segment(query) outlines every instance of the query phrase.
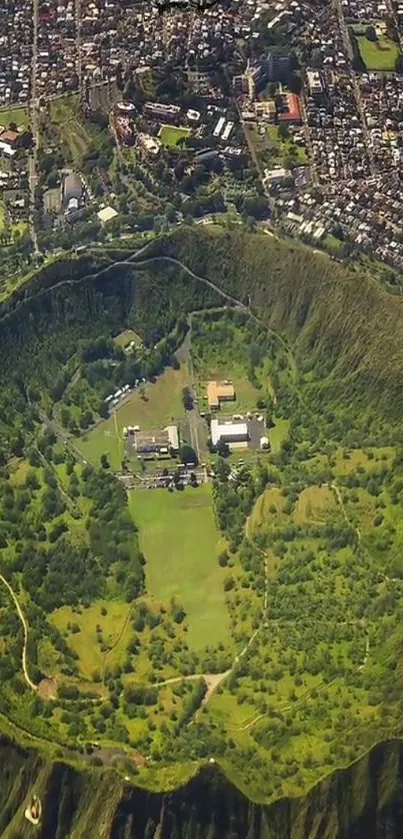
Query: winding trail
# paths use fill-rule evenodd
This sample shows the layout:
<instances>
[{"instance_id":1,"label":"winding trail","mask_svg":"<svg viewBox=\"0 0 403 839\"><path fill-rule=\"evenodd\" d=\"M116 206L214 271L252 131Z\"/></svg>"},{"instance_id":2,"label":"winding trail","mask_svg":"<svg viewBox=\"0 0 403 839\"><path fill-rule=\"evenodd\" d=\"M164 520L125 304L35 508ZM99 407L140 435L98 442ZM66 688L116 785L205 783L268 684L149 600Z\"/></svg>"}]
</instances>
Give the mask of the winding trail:
<instances>
[{"instance_id":1,"label":"winding trail","mask_svg":"<svg viewBox=\"0 0 403 839\"><path fill-rule=\"evenodd\" d=\"M32 681L29 675L27 667L27 653L28 631L28 626L26 620L13 589L4 576L0 573L0 580L7 588L13 600L20 620L23 627L24 637L22 655L22 668L25 680L29 688L36 693L38 691L38 687Z\"/></svg>"},{"instance_id":2,"label":"winding trail","mask_svg":"<svg viewBox=\"0 0 403 839\"><path fill-rule=\"evenodd\" d=\"M361 533L360 529L353 524L350 520L348 516L342 496L339 488L336 483L333 482L329 484L331 489L335 492L337 499L343 513L346 522L348 526L353 528L357 536L357 546L361 541Z\"/></svg>"}]
</instances>

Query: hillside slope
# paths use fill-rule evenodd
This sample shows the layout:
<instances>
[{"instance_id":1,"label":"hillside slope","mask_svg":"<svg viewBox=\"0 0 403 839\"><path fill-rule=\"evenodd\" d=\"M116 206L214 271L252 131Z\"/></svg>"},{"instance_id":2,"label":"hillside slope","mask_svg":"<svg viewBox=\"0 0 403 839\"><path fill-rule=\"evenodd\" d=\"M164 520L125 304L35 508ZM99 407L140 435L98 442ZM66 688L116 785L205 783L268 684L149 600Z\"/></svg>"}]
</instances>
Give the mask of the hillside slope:
<instances>
[{"instance_id":1,"label":"hillside slope","mask_svg":"<svg viewBox=\"0 0 403 839\"><path fill-rule=\"evenodd\" d=\"M280 800L270 807L251 802L227 781L218 767L208 767L181 788L169 793L151 793L136 787L131 787L111 771L85 770L79 771L62 763L46 763L33 751L20 749L3 738L0 744L0 765L2 780L0 795L0 836L6 839L32 839L117 839L365 839L399 839L401 835L402 801L402 769L403 745L394 741L376 747L370 754L344 772L339 772L318 784L305 798ZM39 827L31 826L25 818L24 811L34 792L40 797L44 809Z\"/></svg>"},{"instance_id":2,"label":"hillside slope","mask_svg":"<svg viewBox=\"0 0 403 839\"><path fill-rule=\"evenodd\" d=\"M398 839L401 835L402 744L394 743L379 746L348 770L330 776L304 797L295 801L283 800L267 808L251 802L212 766L179 790L165 794L130 788L117 773L50 763L33 751L19 749L4 739L0 744L0 836L11 839L23 836L120 839L360 839ZM300 367L314 371L312 390L319 407L326 392L339 401L351 400L396 421L400 418L403 395L403 301L388 294L366 276L354 275L325 257L295 245L279 242L265 235L183 228L152 243L144 258L172 256L237 299L242 300L270 326L283 334L293 347ZM101 277L96 273L109 262L106 254L99 263L89 258L62 263L44 270L0 306L0 342L3 381L27 384L53 376L52 362L57 334L59 358L83 335L97 337L102 330L114 335L130 321L143 334L153 326L168 331L179 314L223 303L218 293L188 276L182 269L151 258L141 269L131 265L111 266ZM45 810L40 830L30 829L22 813L33 791L40 795Z\"/></svg>"},{"instance_id":3,"label":"hillside slope","mask_svg":"<svg viewBox=\"0 0 403 839\"><path fill-rule=\"evenodd\" d=\"M293 243L286 243L260 233L252 234L240 231L226 232L220 230L213 234L199 227L191 230L185 228L155 242L152 247L153 253L173 256L182 261L200 275L208 278L236 297L249 301L254 311L265 318L271 327L288 335L296 345L297 356L307 366L312 365L323 381L323 386L349 399L357 397L396 418L400 415L403 405L403 300L387 292L367 276L351 272L328 258Z\"/></svg>"}]
</instances>

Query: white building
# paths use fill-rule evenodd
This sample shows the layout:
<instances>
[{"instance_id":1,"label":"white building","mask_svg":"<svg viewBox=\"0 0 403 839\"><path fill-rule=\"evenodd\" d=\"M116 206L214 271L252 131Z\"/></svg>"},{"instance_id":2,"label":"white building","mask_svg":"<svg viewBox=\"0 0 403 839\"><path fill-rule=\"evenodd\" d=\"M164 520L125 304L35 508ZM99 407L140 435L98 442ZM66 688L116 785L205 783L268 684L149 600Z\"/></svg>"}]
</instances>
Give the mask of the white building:
<instances>
[{"instance_id":1,"label":"white building","mask_svg":"<svg viewBox=\"0 0 403 839\"><path fill-rule=\"evenodd\" d=\"M213 136L217 138L219 137L224 126L226 121L225 117L221 116L218 120L213 132Z\"/></svg>"},{"instance_id":2,"label":"white building","mask_svg":"<svg viewBox=\"0 0 403 839\"><path fill-rule=\"evenodd\" d=\"M179 448L179 439L178 430L177 426L173 425L168 425L165 430L168 434L170 447L176 452Z\"/></svg>"},{"instance_id":3,"label":"white building","mask_svg":"<svg viewBox=\"0 0 403 839\"><path fill-rule=\"evenodd\" d=\"M200 112L194 109L189 109L186 114L187 120L192 123L198 123L200 119Z\"/></svg>"},{"instance_id":4,"label":"white building","mask_svg":"<svg viewBox=\"0 0 403 839\"><path fill-rule=\"evenodd\" d=\"M221 421L217 419L213 419L211 422L211 437L213 446L215 446L221 441L229 444L234 443L247 442L249 439L249 434L247 422Z\"/></svg>"},{"instance_id":5,"label":"white building","mask_svg":"<svg viewBox=\"0 0 403 839\"><path fill-rule=\"evenodd\" d=\"M229 121L226 125L224 130L221 136L222 141L227 141L231 133L234 126L234 122Z\"/></svg>"}]
</instances>

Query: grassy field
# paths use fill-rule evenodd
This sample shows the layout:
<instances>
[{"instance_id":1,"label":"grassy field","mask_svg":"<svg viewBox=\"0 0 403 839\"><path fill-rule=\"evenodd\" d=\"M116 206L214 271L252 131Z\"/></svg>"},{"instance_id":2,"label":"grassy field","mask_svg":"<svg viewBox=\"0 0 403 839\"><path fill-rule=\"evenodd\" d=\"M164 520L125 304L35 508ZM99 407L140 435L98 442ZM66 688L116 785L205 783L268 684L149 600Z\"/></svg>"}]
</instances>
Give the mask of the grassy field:
<instances>
[{"instance_id":1,"label":"grassy field","mask_svg":"<svg viewBox=\"0 0 403 839\"><path fill-rule=\"evenodd\" d=\"M70 647L78 654L81 673L84 678L91 679L96 670L102 671L105 659L109 667L120 663L126 654L126 647L133 633L130 623L126 620L130 612L130 605L122 601L114 600L112 601L98 601L79 613L68 606L61 607L52 614L51 620L54 624L65 636ZM106 655L106 651L101 651L101 646L97 641L97 625L101 627L103 643L109 648L114 648ZM75 625L79 626L79 632L72 632L71 627ZM107 615L102 615L101 609L107 610Z\"/></svg>"},{"instance_id":2,"label":"grassy field","mask_svg":"<svg viewBox=\"0 0 403 839\"><path fill-rule=\"evenodd\" d=\"M247 523L247 535L250 537L253 533L262 524L267 521L269 517L281 512L284 506L286 500L279 487L274 487L266 490L257 500Z\"/></svg>"},{"instance_id":3,"label":"grassy field","mask_svg":"<svg viewBox=\"0 0 403 839\"><path fill-rule=\"evenodd\" d=\"M294 512L294 521L299 524L322 522L324 515L328 509L336 503L335 497L331 489L327 486L311 486L305 488L300 494Z\"/></svg>"},{"instance_id":4,"label":"grassy field","mask_svg":"<svg viewBox=\"0 0 403 839\"><path fill-rule=\"evenodd\" d=\"M159 133L159 137L163 145L169 147L175 147L181 139L190 136L191 132L190 128L182 127L178 127L170 125L162 125Z\"/></svg>"},{"instance_id":5,"label":"grassy field","mask_svg":"<svg viewBox=\"0 0 403 839\"><path fill-rule=\"evenodd\" d=\"M19 107L11 107L3 109L0 109L0 125L7 127L12 123L15 123L18 127L22 125L28 126L30 121L28 109Z\"/></svg>"},{"instance_id":6,"label":"grassy field","mask_svg":"<svg viewBox=\"0 0 403 839\"><path fill-rule=\"evenodd\" d=\"M102 454L107 454L112 468L119 470L124 451L123 442L123 427L130 425L139 425L142 430L160 428L183 414L182 389L188 382L188 375L186 367L182 366L179 370L167 369L157 380L154 384L146 384L144 400L138 392L133 392L123 404L107 419L101 422L88 433L76 441L77 447L88 460L93 463L98 463Z\"/></svg>"},{"instance_id":7,"label":"grassy field","mask_svg":"<svg viewBox=\"0 0 403 839\"><path fill-rule=\"evenodd\" d=\"M397 61L399 56L399 50L398 45L387 36L382 36L375 42L368 39L364 34L360 36L356 36L359 52L366 69L370 71L379 71L390 72L395 70Z\"/></svg>"},{"instance_id":8,"label":"grassy field","mask_svg":"<svg viewBox=\"0 0 403 839\"><path fill-rule=\"evenodd\" d=\"M229 641L229 624L223 588L224 569L219 568L217 557L220 547L220 535L214 521L212 506L211 486L206 484L198 488L172 493L149 490L133 491L130 496L130 509L140 534L140 545L146 557L146 579L148 592L157 600L168 602L174 596L185 608L189 626L187 643L195 649L201 649L207 644Z\"/></svg>"},{"instance_id":9,"label":"grassy field","mask_svg":"<svg viewBox=\"0 0 403 839\"><path fill-rule=\"evenodd\" d=\"M286 419L277 419L273 416L273 420L275 424L272 428L269 429L268 433L272 452L275 454L279 453L281 445L288 435L290 424L290 420Z\"/></svg>"},{"instance_id":10,"label":"grassy field","mask_svg":"<svg viewBox=\"0 0 403 839\"><path fill-rule=\"evenodd\" d=\"M339 450L336 458L334 470L336 476L341 476L349 474L353 472L359 467L369 471L376 470L381 464L390 465L393 459L395 451L393 447L374 448L366 451L360 449L355 449L348 451Z\"/></svg>"}]
</instances>

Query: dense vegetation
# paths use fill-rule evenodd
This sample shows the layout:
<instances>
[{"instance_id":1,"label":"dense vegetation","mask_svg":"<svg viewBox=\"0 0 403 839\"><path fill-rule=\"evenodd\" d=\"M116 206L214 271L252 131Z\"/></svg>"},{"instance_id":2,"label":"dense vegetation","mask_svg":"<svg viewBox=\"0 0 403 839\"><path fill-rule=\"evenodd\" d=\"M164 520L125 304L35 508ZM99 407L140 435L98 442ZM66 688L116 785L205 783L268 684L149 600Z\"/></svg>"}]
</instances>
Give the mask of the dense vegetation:
<instances>
[{"instance_id":1,"label":"dense vegetation","mask_svg":"<svg viewBox=\"0 0 403 839\"><path fill-rule=\"evenodd\" d=\"M169 252L252 307L252 314L238 310L191 317L192 358L196 380L216 369L221 357L239 382L246 380L256 408L265 415L274 445L268 458L253 457L238 467L232 456L214 458L213 494L217 519L225 541L218 558L230 621L231 649L222 644L195 652L188 643L186 610L176 601L160 603L148 598L144 583L144 560L124 492L104 461L99 468L86 464L74 448L75 434L102 418L105 394L140 377L151 379L175 362L174 354L187 331L186 314L221 304L219 293L184 274L178 266L156 261L139 270L125 264L96 275L98 266L87 258L49 267L3 302L0 335L3 356L0 431L1 570L21 598L29 625L28 664L33 680L59 673L59 697L48 702L25 687L21 673L22 630L4 589L1 596L3 654L0 711L41 736L88 751L99 736L149 755L161 772L175 760L218 758L254 796L267 800L289 793L300 793L331 768L346 765L379 739L400 734L402 584L400 554L403 481L402 435L398 422L402 364L400 306L370 280L353 275L306 250L238 233L184 232L151 247ZM142 342L129 357L112 339L124 328L135 329ZM224 674L231 670L200 713L207 685L201 675ZM286 421L288 436L275 446L275 432ZM105 267L115 255L112 250L101 258ZM81 651L94 648L97 655L84 659ZM119 638L123 655L114 653Z\"/></svg>"}]
</instances>

